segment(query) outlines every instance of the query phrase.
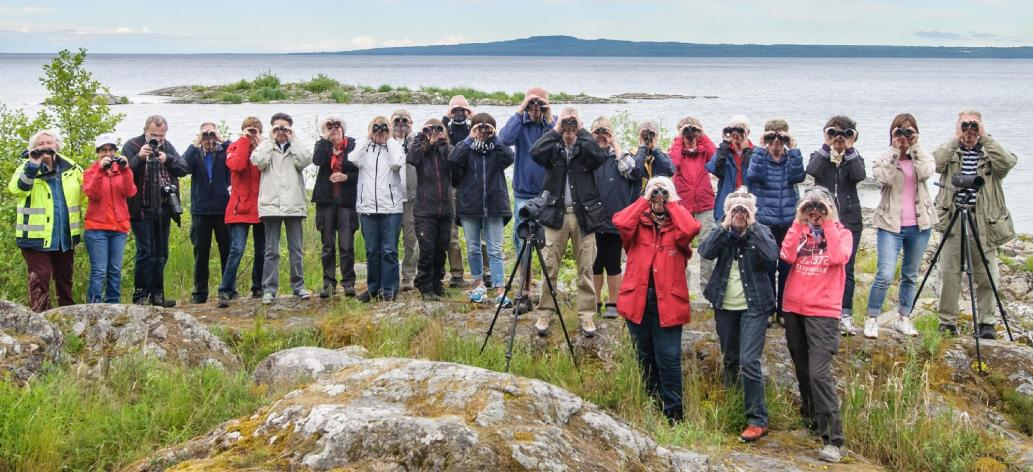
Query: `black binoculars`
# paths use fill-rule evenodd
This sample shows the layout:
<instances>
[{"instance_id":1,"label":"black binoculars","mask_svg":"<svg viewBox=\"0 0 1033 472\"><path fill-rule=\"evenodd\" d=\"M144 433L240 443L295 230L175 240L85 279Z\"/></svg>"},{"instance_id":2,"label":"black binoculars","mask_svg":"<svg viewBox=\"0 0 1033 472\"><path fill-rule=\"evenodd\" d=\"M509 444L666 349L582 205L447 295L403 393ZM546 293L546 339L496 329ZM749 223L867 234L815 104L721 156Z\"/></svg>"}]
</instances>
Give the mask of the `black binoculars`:
<instances>
[{"instance_id":1,"label":"black binoculars","mask_svg":"<svg viewBox=\"0 0 1033 472\"><path fill-rule=\"evenodd\" d=\"M44 148L42 149L34 149L29 152L29 156L34 159L38 159L44 156L44 155L52 157L56 156L56 152L52 149L48 148Z\"/></svg>"},{"instance_id":2,"label":"black binoculars","mask_svg":"<svg viewBox=\"0 0 1033 472\"><path fill-rule=\"evenodd\" d=\"M372 130L374 134L383 133L389 132L389 128L387 124L377 123L372 126Z\"/></svg>"},{"instance_id":3,"label":"black binoculars","mask_svg":"<svg viewBox=\"0 0 1033 472\"><path fill-rule=\"evenodd\" d=\"M915 134L915 130L911 128L895 128L893 132L894 137L902 137L911 138Z\"/></svg>"}]
</instances>

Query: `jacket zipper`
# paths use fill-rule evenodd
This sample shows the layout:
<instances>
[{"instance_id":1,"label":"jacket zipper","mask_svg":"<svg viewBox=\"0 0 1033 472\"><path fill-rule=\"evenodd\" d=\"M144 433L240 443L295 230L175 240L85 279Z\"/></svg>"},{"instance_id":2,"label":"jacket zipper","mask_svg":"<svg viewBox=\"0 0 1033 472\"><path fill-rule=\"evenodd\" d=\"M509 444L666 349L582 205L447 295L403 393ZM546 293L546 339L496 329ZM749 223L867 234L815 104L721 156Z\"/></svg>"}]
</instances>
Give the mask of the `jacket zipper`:
<instances>
[{"instance_id":1,"label":"jacket zipper","mask_svg":"<svg viewBox=\"0 0 1033 472\"><path fill-rule=\"evenodd\" d=\"M379 213L378 188L379 187L376 183L377 179L379 175L379 162L380 152L378 147L375 163L374 176L374 199L375 209L374 213L377 214Z\"/></svg>"},{"instance_id":2,"label":"jacket zipper","mask_svg":"<svg viewBox=\"0 0 1033 472\"><path fill-rule=\"evenodd\" d=\"M435 174L437 178L437 190L438 200L439 204L444 201L442 194L441 185L441 180L440 173L439 162L437 158L432 161L434 162ZM441 213L439 207L439 214Z\"/></svg>"},{"instance_id":3,"label":"jacket zipper","mask_svg":"<svg viewBox=\"0 0 1033 472\"><path fill-rule=\"evenodd\" d=\"M487 154L483 154L481 159L482 175L482 188L483 196L482 200L483 212L484 217L488 217L487 200L488 196L486 178L487 180L486 169Z\"/></svg>"}]
</instances>

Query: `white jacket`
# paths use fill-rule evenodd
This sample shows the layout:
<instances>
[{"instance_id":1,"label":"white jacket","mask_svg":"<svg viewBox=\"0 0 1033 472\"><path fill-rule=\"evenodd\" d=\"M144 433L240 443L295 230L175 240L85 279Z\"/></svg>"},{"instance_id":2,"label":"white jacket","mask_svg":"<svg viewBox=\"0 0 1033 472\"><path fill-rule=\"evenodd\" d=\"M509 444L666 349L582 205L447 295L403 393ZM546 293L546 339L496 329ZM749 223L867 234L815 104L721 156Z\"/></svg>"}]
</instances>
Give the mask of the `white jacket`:
<instances>
[{"instance_id":1,"label":"white jacket","mask_svg":"<svg viewBox=\"0 0 1033 472\"><path fill-rule=\"evenodd\" d=\"M394 214L403 212L403 203L406 198L405 180L403 166L405 162L405 154L400 143L391 137L385 145L377 145L367 138L358 141L354 150L349 158L359 169L357 185L358 189L357 214Z\"/></svg>"},{"instance_id":2,"label":"white jacket","mask_svg":"<svg viewBox=\"0 0 1033 472\"><path fill-rule=\"evenodd\" d=\"M260 217L306 217L308 200L302 171L312 163L312 147L295 137L289 141L290 145L285 152L281 152L274 139L265 139L251 154L250 160L261 172L258 202L258 212Z\"/></svg>"}]
</instances>

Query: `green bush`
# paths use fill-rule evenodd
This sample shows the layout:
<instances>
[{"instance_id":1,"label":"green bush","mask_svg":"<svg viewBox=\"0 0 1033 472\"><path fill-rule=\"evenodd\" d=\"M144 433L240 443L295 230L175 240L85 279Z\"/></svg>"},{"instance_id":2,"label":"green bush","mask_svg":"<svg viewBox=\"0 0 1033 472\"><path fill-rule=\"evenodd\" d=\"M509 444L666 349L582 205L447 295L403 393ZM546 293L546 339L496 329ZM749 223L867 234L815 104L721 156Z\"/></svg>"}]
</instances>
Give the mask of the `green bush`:
<instances>
[{"instance_id":1,"label":"green bush","mask_svg":"<svg viewBox=\"0 0 1033 472\"><path fill-rule=\"evenodd\" d=\"M242 78L240 81L232 83L223 88L229 91L242 92L251 90L252 84L248 81Z\"/></svg>"},{"instance_id":2,"label":"green bush","mask_svg":"<svg viewBox=\"0 0 1033 472\"><path fill-rule=\"evenodd\" d=\"M394 89L389 85L385 84L378 87L377 91L380 92L390 92Z\"/></svg>"},{"instance_id":3,"label":"green bush","mask_svg":"<svg viewBox=\"0 0 1033 472\"><path fill-rule=\"evenodd\" d=\"M350 103L351 97L349 93L345 91L341 90L334 90L331 94L331 98L337 103L343 104Z\"/></svg>"},{"instance_id":4,"label":"green bush","mask_svg":"<svg viewBox=\"0 0 1033 472\"><path fill-rule=\"evenodd\" d=\"M300 86L304 89L313 93L322 93L336 88L340 86L340 83L336 80L329 77L323 74L318 74L309 81L301 83Z\"/></svg>"},{"instance_id":5,"label":"green bush","mask_svg":"<svg viewBox=\"0 0 1033 472\"><path fill-rule=\"evenodd\" d=\"M287 92L280 88L267 87L263 87L252 91L249 95L250 102L267 102L277 100L286 100L288 97Z\"/></svg>"},{"instance_id":6,"label":"green bush","mask_svg":"<svg viewBox=\"0 0 1033 472\"><path fill-rule=\"evenodd\" d=\"M228 103L235 104L239 104L243 102L243 98L240 94L234 93L224 92L221 97L221 101Z\"/></svg>"},{"instance_id":7,"label":"green bush","mask_svg":"<svg viewBox=\"0 0 1033 472\"><path fill-rule=\"evenodd\" d=\"M277 88L281 85L281 81L278 76L274 75L269 71L261 73L251 82L252 88Z\"/></svg>"}]
</instances>

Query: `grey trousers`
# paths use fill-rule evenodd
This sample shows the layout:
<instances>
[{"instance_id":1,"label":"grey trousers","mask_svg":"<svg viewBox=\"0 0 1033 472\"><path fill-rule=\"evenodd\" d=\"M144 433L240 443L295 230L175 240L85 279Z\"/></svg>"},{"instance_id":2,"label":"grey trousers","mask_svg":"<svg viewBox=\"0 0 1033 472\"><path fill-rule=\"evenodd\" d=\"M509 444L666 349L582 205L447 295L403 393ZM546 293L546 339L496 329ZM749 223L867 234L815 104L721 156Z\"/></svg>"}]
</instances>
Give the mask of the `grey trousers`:
<instances>
[{"instance_id":1,"label":"grey trousers","mask_svg":"<svg viewBox=\"0 0 1033 472\"><path fill-rule=\"evenodd\" d=\"M262 282L263 293L275 295L279 288L279 270L281 225L285 228L287 239L290 267L290 284L292 291L296 294L304 288L303 255L303 225L304 217L261 217L265 230L265 236L266 240Z\"/></svg>"},{"instance_id":2,"label":"grey trousers","mask_svg":"<svg viewBox=\"0 0 1033 472\"><path fill-rule=\"evenodd\" d=\"M403 251L403 256L400 267L400 287L413 286L416 273L416 265L418 258L418 244L415 230L413 209L415 204L415 201L408 201L403 203L402 229Z\"/></svg>"}]
</instances>

